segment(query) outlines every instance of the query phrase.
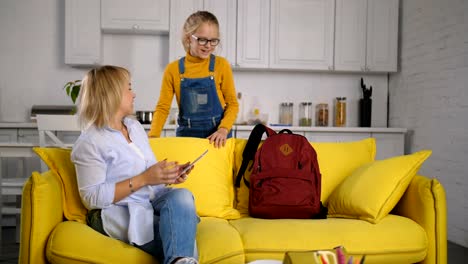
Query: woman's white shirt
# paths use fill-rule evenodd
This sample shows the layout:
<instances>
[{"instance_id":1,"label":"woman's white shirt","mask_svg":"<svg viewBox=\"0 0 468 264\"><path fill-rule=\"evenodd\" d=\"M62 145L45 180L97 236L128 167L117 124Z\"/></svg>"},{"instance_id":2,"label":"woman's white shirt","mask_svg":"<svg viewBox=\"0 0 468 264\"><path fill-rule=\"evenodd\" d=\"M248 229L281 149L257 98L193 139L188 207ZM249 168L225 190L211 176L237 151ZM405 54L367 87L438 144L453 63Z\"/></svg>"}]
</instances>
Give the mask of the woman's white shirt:
<instances>
[{"instance_id":1,"label":"woman's white shirt","mask_svg":"<svg viewBox=\"0 0 468 264\"><path fill-rule=\"evenodd\" d=\"M156 196L160 196L168 190L164 185L146 186L142 188L116 203L113 203L116 183L133 177L143 172L148 168L156 163L156 159L150 146L146 132L139 122L130 118L125 118L123 122L126 126L132 143L129 144L121 132L108 127L100 129L92 126L83 132L73 146L72 159L76 168L78 186L81 198L85 206L89 209L102 209L101 214L104 229L109 236L123 241L140 245L146 244L154 239L153 226L153 208L150 201Z\"/></svg>"}]
</instances>

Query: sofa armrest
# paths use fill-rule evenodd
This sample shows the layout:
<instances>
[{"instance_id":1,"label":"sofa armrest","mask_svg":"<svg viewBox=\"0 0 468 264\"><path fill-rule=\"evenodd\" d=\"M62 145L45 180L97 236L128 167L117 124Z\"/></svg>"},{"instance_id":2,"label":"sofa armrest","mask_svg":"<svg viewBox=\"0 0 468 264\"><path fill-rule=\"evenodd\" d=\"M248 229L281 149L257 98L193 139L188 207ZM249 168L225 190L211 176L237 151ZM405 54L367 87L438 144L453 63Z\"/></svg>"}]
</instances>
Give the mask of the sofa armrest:
<instances>
[{"instance_id":1,"label":"sofa armrest","mask_svg":"<svg viewBox=\"0 0 468 264\"><path fill-rule=\"evenodd\" d=\"M34 171L23 188L21 215L21 225L20 246L19 263L34 263L39 264L48 263L45 255L46 251L46 245L50 234L58 223L63 222L63 211L61 183L59 181L57 175L50 171L40 174Z\"/></svg>"},{"instance_id":2,"label":"sofa armrest","mask_svg":"<svg viewBox=\"0 0 468 264\"><path fill-rule=\"evenodd\" d=\"M398 215L407 217L415 221L425 229L427 235L428 245L428 249L426 259L420 263L429 264L443 264L447 263L447 215L445 189L437 179L431 179L417 174L413 179L405 193L395 208L393 212Z\"/></svg>"}]
</instances>

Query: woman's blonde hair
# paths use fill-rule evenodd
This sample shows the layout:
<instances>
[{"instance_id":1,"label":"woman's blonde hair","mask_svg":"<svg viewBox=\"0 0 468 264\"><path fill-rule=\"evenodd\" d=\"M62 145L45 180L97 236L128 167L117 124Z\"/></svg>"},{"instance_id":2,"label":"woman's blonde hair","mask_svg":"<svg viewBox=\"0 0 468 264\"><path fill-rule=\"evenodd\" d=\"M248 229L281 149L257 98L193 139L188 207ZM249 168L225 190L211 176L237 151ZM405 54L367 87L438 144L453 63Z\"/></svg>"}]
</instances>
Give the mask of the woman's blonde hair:
<instances>
[{"instance_id":1,"label":"woman's blonde hair","mask_svg":"<svg viewBox=\"0 0 468 264\"><path fill-rule=\"evenodd\" d=\"M182 38L181 38L183 46L186 52L188 52L190 48L190 38L192 34L194 34L203 23L207 23L212 24L216 26L218 30L218 37L219 35L219 23L215 15L207 11L197 11L189 16L186 20L183 27L182 34Z\"/></svg>"},{"instance_id":2,"label":"woman's blonde hair","mask_svg":"<svg viewBox=\"0 0 468 264\"><path fill-rule=\"evenodd\" d=\"M105 65L91 70L86 74L82 81L81 91L79 95L78 110L80 124L86 128L92 125L101 128L110 124L112 118L120 106L122 100L123 88L130 80L130 74L128 70L124 68L116 66Z\"/></svg>"}]
</instances>

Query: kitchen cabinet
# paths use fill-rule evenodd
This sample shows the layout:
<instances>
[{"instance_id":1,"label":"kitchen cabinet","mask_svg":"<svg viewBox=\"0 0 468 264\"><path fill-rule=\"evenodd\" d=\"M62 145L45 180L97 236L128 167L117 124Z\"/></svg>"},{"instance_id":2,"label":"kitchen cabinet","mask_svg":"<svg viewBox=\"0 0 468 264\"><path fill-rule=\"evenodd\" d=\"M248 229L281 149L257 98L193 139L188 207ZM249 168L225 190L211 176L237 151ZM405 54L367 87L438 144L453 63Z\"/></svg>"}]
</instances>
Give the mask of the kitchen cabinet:
<instances>
[{"instance_id":1,"label":"kitchen cabinet","mask_svg":"<svg viewBox=\"0 0 468 264\"><path fill-rule=\"evenodd\" d=\"M17 142L17 130L14 128L7 128L5 129L0 129L0 143L12 143Z\"/></svg>"},{"instance_id":2,"label":"kitchen cabinet","mask_svg":"<svg viewBox=\"0 0 468 264\"><path fill-rule=\"evenodd\" d=\"M176 60L186 55L186 53L183 47L181 39L182 35L182 28L187 17L194 12L203 8L203 0L171 0L170 12L169 33L169 62Z\"/></svg>"},{"instance_id":3,"label":"kitchen cabinet","mask_svg":"<svg viewBox=\"0 0 468 264\"><path fill-rule=\"evenodd\" d=\"M270 0L238 0L237 38L236 66L243 68L268 68L269 64L269 39L270 9Z\"/></svg>"},{"instance_id":4,"label":"kitchen cabinet","mask_svg":"<svg viewBox=\"0 0 468 264\"><path fill-rule=\"evenodd\" d=\"M167 34L169 30L169 0L135 0L131 1L125 0L101 0L101 28L103 32L118 33L158 34Z\"/></svg>"},{"instance_id":5,"label":"kitchen cabinet","mask_svg":"<svg viewBox=\"0 0 468 264\"><path fill-rule=\"evenodd\" d=\"M30 151L25 156L21 156L24 151L18 151L14 148L9 148L5 146L13 146L16 144L24 146L25 145L32 145L38 142L38 130L29 124L25 125L23 124L19 125L15 125L15 123L3 123L6 125L0 125L0 145L2 145L2 151L8 151L1 154L1 158L0 172L3 178L20 177L28 177L39 165L39 158L35 156L31 157Z\"/></svg>"},{"instance_id":6,"label":"kitchen cabinet","mask_svg":"<svg viewBox=\"0 0 468 264\"><path fill-rule=\"evenodd\" d=\"M334 18L334 0L292 0L288 1L274 0L256 0L252 1L238 0L237 63L240 68L262 68L308 70L332 70L333 62Z\"/></svg>"},{"instance_id":7,"label":"kitchen cabinet","mask_svg":"<svg viewBox=\"0 0 468 264\"><path fill-rule=\"evenodd\" d=\"M376 140L377 151L376 156L376 160L380 160L396 156L403 155L405 150L405 134L396 132L389 132L385 133L371 133L371 137L374 137Z\"/></svg>"},{"instance_id":8,"label":"kitchen cabinet","mask_svg":"<svg viewBox=\"0 0 468 264\"><path fill-rule=\"evenodd\" d=\"M37 129L35 128L19 128L17 132L18 136L17 137L17 142L20 143L29 143L33 144L39 142L39 138Z\"/></svg>"},{"instance_id":9,"label":"kitchen cabinet","mask_svg":"<svg viewBox=\"0 0 468 264\"><path fill-rule=\"evenodd\" d=\"M236 58L236 37L237 15L237 2L230 0L204 0L204 9L214 14L217 18L220 25L220 37L221 41L218 47L217 46L216 54L225 58L234 66Z\"/></svg>"},{"instance_id":10,"label":"kitchen cabinet","mask_svg":"<svg viewBox=\"0 0 468 264\"><path fill-rule=\"evenodd\" d=\"M307 131L304 135L309 141L314 142L339 142L356 141L371 137L371 133L366 131L364 132L352 132L348 131L338 132L325 132L315 131L311 132Z\"/></svg>"},{"instance_id":11,"label":"kitchen cabinet","mask_svg":"<svg viewBox=\"0 0 468 264\"><path fill-rule=\"evenodd\" d=\"M408 129L400 128L371 128L349 127L295 127L282 127L272 127L275 131L279 131L285 128L289 129L295 133L305 136L310 142L341 142L356 141L371 137L375 138L376 142L376 160L380 160L396 156L404 155L405 137ZM233 133L234 137L239 138L248 139L248 138L254 126L233 126Z\"/></svg>"},{"instance_id":12,"label":"kitchen cabinet","mask_svg":"<svg viewBox=\"0 0 468 264\"><path fill-rule=\"evenodd\" d=\"M199 10L206 10L214 14L217 18L220 25L220 37L221 41L215 52L218 55L226 58L233 65L235 61L236 33L237 12L236 11L237 5L236 1L228 0L193 0L189 1L185 0L172 0L171 3L170 13L169 46L169 60L170 62L178 59L186 55L186 53L181 42L182 30L185 21L189 15Z\"/></svg>"},{"instance_id":13,"label":"kitchen cabinet","mask_svg":"<svg viewBox=\"0 0 468 264\"><path fill-rule=\"evenodd\" d=\"M376 160L380 160L396 156L404 155L405 134L406 130L396 129L378 129L365 131L358 128L351 128L347 131L339 132L338 131L322 132L305 132L305 136L312 142L337 142L356 141L371 137L376 139Z\"/></svg>"},{"instance_id":14,"label":"kitchen cabinet","mask_svg":"<svg viewBox=\"0 0 468 264\"><path fill-rule=\"evenodd\" d=\"M102 60L101 45L102 42L100 26L100 1L90 0L65 0L65 63L71 65L95 65L100 64Z\"/></svg>"},{"instance_id":15,"label":"kitchen cabinet","mask_svg":"<svg viewBox=\"0 0 468 264\"><path fill-rule=\"evenodd\" d=\"M331 70L333 66L334 17L335 4L335 0L271 0L270 39L270 60L269 67L275 69Z\"/></svg>"},{"instance_id":16,"label":"kitchen cabinet","mask_svg":"<svg viewBox=\"0 0 468 264\"><path fill-rule=\"evenodd\" d=\"M336 22L335 45L335 70L352 71L391 72L395 72L397 68L398 32L398 0L336 0Z\"/></svg>"},{"instance_id":17,"label":"kitchen cabinet","mask_svg":"<svg viewBox=\"0 0 468 264\"><path fill-rule=\"evenodd\" d=\"M17 137L18 139L17 133L17 129L13 128L4 128L0 129L0 144L8 144L17 142ZM5 175L12 174L14 169L14 165L15 165L11 159L12 158L3 158L2 163L0 167L0 174Z\"/></svg>"}]
</instances>

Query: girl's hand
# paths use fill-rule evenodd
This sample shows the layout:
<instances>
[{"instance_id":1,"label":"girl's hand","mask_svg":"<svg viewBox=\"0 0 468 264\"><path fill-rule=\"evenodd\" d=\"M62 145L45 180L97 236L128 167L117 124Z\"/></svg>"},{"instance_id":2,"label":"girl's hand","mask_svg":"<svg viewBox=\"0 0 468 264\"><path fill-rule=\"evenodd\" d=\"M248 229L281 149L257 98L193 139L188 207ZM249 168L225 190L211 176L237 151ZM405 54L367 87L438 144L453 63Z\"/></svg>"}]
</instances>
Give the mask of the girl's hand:
<instances>
[{"instance_id":1,"label":"girl's hand","mask_svg":"<svg viewBox=\"0 0 468 264\"><path fill-rule=\"evenodd\" d=\"M213 143L216 148L224 147L227 139L228 130L225 128L219 128L219 129L208 137L209 141L210 139L210 144Z\"/></svg>"}]
</instances>

